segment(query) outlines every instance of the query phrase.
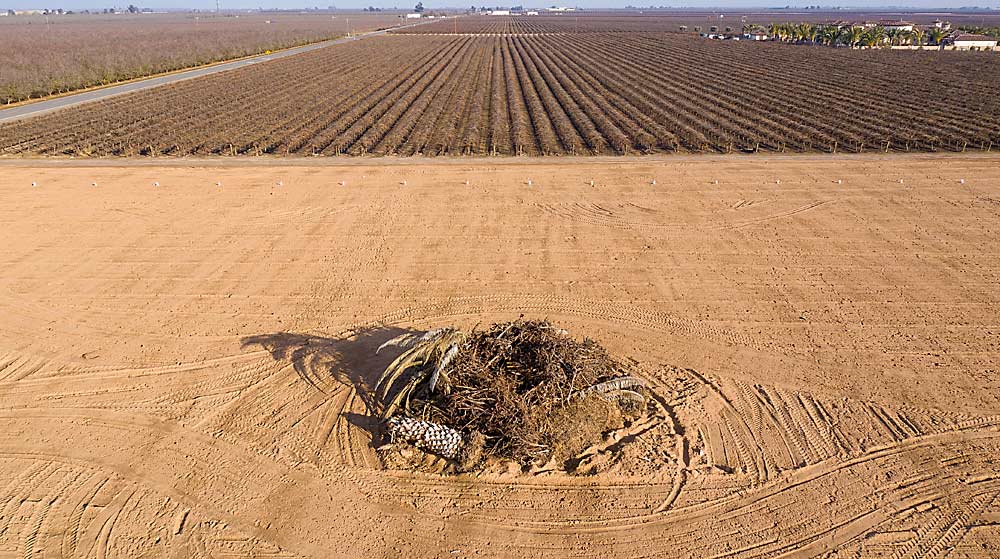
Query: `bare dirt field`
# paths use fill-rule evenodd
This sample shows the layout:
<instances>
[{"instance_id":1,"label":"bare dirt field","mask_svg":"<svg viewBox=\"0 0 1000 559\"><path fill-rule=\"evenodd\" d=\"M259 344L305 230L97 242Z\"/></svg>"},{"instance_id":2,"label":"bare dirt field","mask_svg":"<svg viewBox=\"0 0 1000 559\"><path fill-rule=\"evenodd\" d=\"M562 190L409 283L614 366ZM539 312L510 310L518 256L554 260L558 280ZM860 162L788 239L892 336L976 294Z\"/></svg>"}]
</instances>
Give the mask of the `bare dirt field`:
<instances>
[{"instance_id":1,"label":"bare dirt field","mask_svg":"<svg viewBox=\"0 0 1000 559\"><path fill-rule=\"evenodd\" d=\"M1000 157L984 156L647 157L642 159L255 161L4 161L0 166L0 557L944 557L997 557L1000 544ZM503 472L454 476L386 469L373 450L381 433L367 402L372 379L391 357L372 354L382 342L404 331L509 320L524 314L594 338L620 358L636 360L669 417L610 445L574 474Z\"/></svg>"}]
</instances>

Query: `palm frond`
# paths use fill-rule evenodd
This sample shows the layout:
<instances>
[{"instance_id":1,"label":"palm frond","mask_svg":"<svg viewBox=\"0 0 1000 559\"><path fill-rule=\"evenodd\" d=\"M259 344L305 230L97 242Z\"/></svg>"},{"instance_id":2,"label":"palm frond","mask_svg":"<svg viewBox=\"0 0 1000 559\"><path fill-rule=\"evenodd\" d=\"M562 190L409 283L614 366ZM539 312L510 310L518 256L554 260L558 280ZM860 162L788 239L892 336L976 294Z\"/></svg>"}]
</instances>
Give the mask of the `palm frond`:
<instances>
[{"instance_id":1,"label":"palm frond","mask_svg":"<svg viewBox=\"0 0 1000 559\"><path fill-rule=\"evenodd\" d=\"M445 381L443 384L443 388L446 392L449 388L447 380L447 377L444 373L445 369L458 352L460 345L461 344L455 343L448 348L438 363L429 379L428 386L429 391L434 391L441 377L445 376Z\"/></svg>"},{"instance_id":2,"label":"palm frond","mask_svg":"<svg viewBox=\"0 0 1000 559\"><path fill-rule=\"evenodd\" d=\"M418 335L413 333L405 333L389 340L384 343L376 350L376 354L387 347L397 347L403 349L410 348L419 343L428 341L440 335L450 328L439 328L430 330L422 335Z\"/></svg>"},{"instance_id":3,"label":"palm frond","mask_svg":"<svg viewBox=\"0 0 1000 559\"><path fill-rule=\"evenodd\" d=\"M434 330L417 338L412 347L401 354L388 366L379 379L375 387L376 398L385 404L381 414L387 418L403 405L420 386L423 382L436 373L439 378L444 369L440 365L449 352L457 347L465 338L465 334L451 328Z\"/></svg>"}]
</instances>

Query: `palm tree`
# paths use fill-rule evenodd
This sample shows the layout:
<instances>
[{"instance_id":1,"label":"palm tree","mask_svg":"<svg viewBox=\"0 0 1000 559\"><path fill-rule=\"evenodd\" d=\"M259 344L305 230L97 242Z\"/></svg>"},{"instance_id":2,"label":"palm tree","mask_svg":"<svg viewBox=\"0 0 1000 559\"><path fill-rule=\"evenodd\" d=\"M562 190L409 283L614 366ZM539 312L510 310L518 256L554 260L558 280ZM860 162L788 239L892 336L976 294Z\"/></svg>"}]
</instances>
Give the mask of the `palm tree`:
<instances>
[{"instance_id":1,"label":"palm tree","mask_svg":"<svg viewBox=\"0 0 1000 559\"><path fill-rule=\"evenodd\" d=\"M889 41L890 45L895 46L901 44L904 38L905 30L896 28L894 28L887 31L886 35Z\"/></svg>"},{"instance_id":2,"label":"palm tree","mask_svg":"<svg viewBox=\"0 0 1000 559\"><path fill-rule=\"evenodd\" d=\"M851 48L856 48L860 43L865 33L863 28L859 26L851 26L843 30L842 37L843 42Z\"/></svg>"},{"instance_id":3,"label":"palm tree","mask_svg":"<svg viewBox=\"0 0 1000 559\"><path fill-rule=\"evenodd\" d=\"M940 45L942 40L948 35L943 29L935 28L931 29L928 35L929 42L934 45Z\"/></svg>"},{"instance_id":4,"label":"palm tree","mask_svg":"<svg viewBox=\"0 0 1000 559\"><path fill-rule=\"evenodd\" d=\"M799 40L811 43L816 43L819 34L819 30L817 26L807 23L802 23L796 27L796 33Z\"/></svg>"},{"instance_id":5,"label":"palm tree","mask_svg":"<svg viewBox=\"0 0 1000 559\"><path fill-rule=\"evenodd\" d=\"M910 34L914 44L918 46L922 46L925 32L919 27L914 27L913 31Z\"/></svg>"},{"instance_id":6,"label":"palm tree","mask_svg":"<svg viewBox=\"0 0 1000 559\"><path fill-rule=\"evenodd\" d=\"M749 23L743 23L742 30L744 35L750 35L758 30L759 26L755 24Z\"/></svg>"},{"instance_id":7,"label":"palm tree","mask_svg":"<svg viewBox=\"0 0 1000 559\"><path fill-rule=\"evenodd\" d=\"M783 34L781 30L781 24L770 24L768 28L768 34L773 38L778 38L779 40L783 40Z\"/></svg>"},{"instance_id":8,"label":"palm tree","mask_svg":"<svg viewBox=\"0 0 1000 559\"><path fill-rule=\"evenodd\" d=\"M786 41L798 41L797 29L795 25L790 23L787 23L782 26Z\"/></svg>"},{"instance_id":9,"label":"palm tree","mask_svg":"<svg viewBox=\"0 0 1000 559\"><path fill-rule=\"evenodd\" d=\"M886 39L886 34L885 29L880 26L876 26L868 29L863 36L862 41L866 47L873 48L884 43Z\"/></svg>"},{"instance_id":10,"label":"palm tree","mask_svg":"<svg viewBox=\"0 0 1000 559\"><path fill-rule=\"evenodd\" d=\"M823 44L830 45L834 45L837 41L840 31L839 27L831 25L827 26L823 26L819 33L819 39Z\"/></svg>"},{"instance_id":11,"label":"palm tree","mask_svg":"<svg viewBox=\"0 0 1000 559\"><path fill-rule=\"evenodd\" d=\"M771 24L769 27L769 34L772 36L777 38L782 41L787 41L794 38L794 27L789 24Z\"/></svg>"},{"instance_id":12,"label":"palm tree","mask_svg":"<svg viewBox=\"0 0 1000 559\"><path fill-rule=\"evenodd\" d=\"M789 23L788 32L792 41L798 43L804 41L804 38L802 33L802 29L800 25L790 24Z\"/></svg>"}]
</instances>

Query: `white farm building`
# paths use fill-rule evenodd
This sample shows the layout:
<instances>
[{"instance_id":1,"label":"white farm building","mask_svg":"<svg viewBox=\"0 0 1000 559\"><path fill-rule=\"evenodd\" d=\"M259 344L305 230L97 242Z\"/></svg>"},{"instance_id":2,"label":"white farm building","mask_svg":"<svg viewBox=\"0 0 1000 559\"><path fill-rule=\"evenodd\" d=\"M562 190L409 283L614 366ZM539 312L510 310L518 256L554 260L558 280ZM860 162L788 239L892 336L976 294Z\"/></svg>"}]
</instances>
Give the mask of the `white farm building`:
<instances>
[{"instance_id":1,"label":"white farm building","mask_svg":"<svg viewBox=\"0 0 1000 559\"><path fill-rule=\"evenodd\" d=\"M953 44L956 50L990 50L996 48L998 43L998 40L989 36L973 34L961 34L954 37Z\"/></svg>"},{"instance_id":2,"label":"white farm building","mask_svg":"<svg viewBox=\"0 0 1000 559\"><path fill-rule=\"evenodd\" d=\"M912 32L915 26L913 23L902 21L882 21L878 23L887 31L899 31Z\"/></svg>"}]
</instances>

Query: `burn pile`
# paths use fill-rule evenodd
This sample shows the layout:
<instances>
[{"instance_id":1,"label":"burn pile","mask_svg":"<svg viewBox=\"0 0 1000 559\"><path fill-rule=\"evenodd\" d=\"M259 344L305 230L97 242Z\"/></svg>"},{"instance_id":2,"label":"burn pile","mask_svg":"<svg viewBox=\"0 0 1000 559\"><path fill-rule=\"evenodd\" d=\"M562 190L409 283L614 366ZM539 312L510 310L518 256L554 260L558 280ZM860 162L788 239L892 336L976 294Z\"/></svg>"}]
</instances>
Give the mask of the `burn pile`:
<instances>
[{"instance_id":1,"label":"burn pile","mask_svg":"<svg viewBox=\"0 0 1000 559\"><path fill-rule=\"evenodd\" d=\"M392 443L410 444L422 450L460 464L462 469L472 469L490 459L511 460L525 467L564 462L601 439L603 433L621 427L629 417L642 411L647 401L642 383L592 339L577 340L546 321L517 320L466 333L452 328L436 329L421 335L407 333L384 344L379 351L394 347L404 350L384 371L374 391Z\"/></svg>"}]
</instances>

